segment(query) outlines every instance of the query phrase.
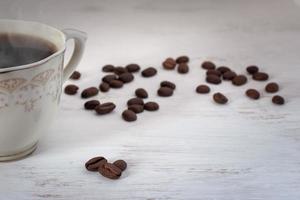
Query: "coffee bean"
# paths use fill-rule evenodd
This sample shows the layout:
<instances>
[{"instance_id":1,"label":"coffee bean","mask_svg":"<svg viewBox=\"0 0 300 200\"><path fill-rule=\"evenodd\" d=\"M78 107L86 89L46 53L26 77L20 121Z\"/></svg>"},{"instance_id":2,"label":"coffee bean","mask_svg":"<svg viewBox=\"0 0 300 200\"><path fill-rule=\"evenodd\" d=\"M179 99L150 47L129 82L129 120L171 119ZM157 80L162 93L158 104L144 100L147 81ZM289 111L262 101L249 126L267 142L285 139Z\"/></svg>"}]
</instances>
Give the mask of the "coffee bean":
<instances>
[{"instance_id":1,"label":"coffee bean","mask_svg":"<svg viewBox=\"0 0 300 200\"><path fill-rule=\"evenodd\" d=\"M234 79L237 75L236 73L232 71L227 71L229 72L225 72L223 75L223 79L226 80L230 80Z\"/></svg>"},{"instance_id":2,"label":"coffee bean","mask_svg":"<svg viewBox=\"0 0 300 200\"><path fill-rule=\"evenodd\" d=\"M180 64L183 63L188 63L189 61L189 57L187 56L180 56L176 59L176 63Z\"/></svg>"},{"instance_id":3,"label":"coffee bean","mask_svg":"<svg viewBox=\"0 0 300 200\"><path fill-rule=\"evenodd\" d=\"M174 90L175 90L176 86L173 82L167 81L162 81L160 84L161 87L168 87Z\"/></svg>"},{"instance_id":4,"label":"coffee bean","mask_svg":"<svg viewBox=\"0 0 300 200\"><path fill-rule=\"evenodd\" d=\"M247 77L243 75L238 75L232 79L232 83L237 86L239 86L243 85L247 83Z\"/></svg>"},{"instance_id":5,"label":"coffee bean","mask_svg":"<svg viewBox=\"0 0 300 200\"><path fill-rule=\"evenodd\" d=\"M114 103L110 102L106 103L105 103L98 105L99 106L95 107L95 111L100 115L108 114L108 113L112 112L115 108L116 107Z\"/></svg>"},{"instance_id":6,"label":"coffee bean","mask_svg":"<svg viewBox=\"0 0 300 200\"><path fill-rule=\"evenodd\" d=\"M139 88L135 90L135 95L140 98L148 98L148 94L146 90L142 88Z\"/></svg>"},{"instance_id":7,"label":"coffee bean","mask_svg":"<svg viewBox=\"0 0 300 200\"><path fill-rule=\"evenodd\" d=\"M122 173L121 169L120 169L116 166L110 163L105 163L104 165L100 166L98 170L101 175L107 178L112 179L118 179L120 177Z\"/></svg>"},{"instance_id":8,"label":"coffee bean","mask_svg":"<svg viewBox=\"0 0 300 200\"><path fill-rule=\"evenodd\" d=\"M140 113L144 111L144 106L142 105L134 104L136 105L132 105L128 106L128 110L130 110L136 113Z\"/></svg>"},{"instance_id":9,"label":"coffee bean","mask_svg":"<svg viewBox=\"0 0 300 200\"><path fill-rule=\"evenodd\" d=\"M99 90L95 87L88 87L90 88L86 88L86 89L82 91L81 96L83 98L88 98L94 96L96 96L98 94Z\"/></svg>"},{"instance_id":10,"label":"coffee bean","mask_svg":"<svg viewBox=\"0 0 300 200\"><path fill-rule=\"evenodd\" d=\"M116 68L112 65L109 64L104 66L103 65L102 70L104 72L114 72L114 68Z\"/></svg>"},{"instance_id":11,"label":"coffee bean","mask_svg":"<svg viewBox=\"0 0 300 200\"><path fill-rule=\"evenodd\" d=\"M268 83L265 88L266 92L271 93L273 93L278 92L279 88L279 85L277 83L273 82L269 83Z\"/></svg>"},{"instance_id":12,"label":"coffee bean","mask_svg":"<svg viewBox=\"0 0 300 200\"><path fill-rule=\"evenodd\" d=\"M215 93L213 96L214 101L219 104L226 104L228 101L227 97L225 96L221 93Z\"/></svg>"},{"instance_id":13,"label":"coffee bean","mask_svg":"<svg viewBox=\"0 0 300 200\"><path fill-rule=\"evenodd\" d=\"M128 83L132 81L133 81L134 77L131 73L125 72L127 73L124 73L119 76L119 80L123 82L124 83Z\"/></svg>"},{"instance_id":14,"label":"coffee bean","mask_svg":"<svg viewBox=\"0 0 300 200\"><path fill-rule=\"evenodd\" d=\"M176 66L176 61L172 58L167 58L162 64L164 68L165 69L169 70L173 70Z\"/></svg>"},{"instance_id":15,"label":"coffee bean","mask_svg":"<svg viewBox=\"0 0 300 200\"><path fill-rule=\"evenodd\" d=\"M206 94L210 92L210 88L206 85L200 85L196 88L196 92L202 94Z\"/></svg>"},{"instance_id":16,"label":"coffee bean","mask_svg":"<svg viewBox=\"0 0 300 200\"><path fill-rule=\"evenodd\" d=\"M127 168L127 163L123 160L118 160L113 163L113 164L123 171Z\"/></svg>"},{"instance_id":17,"label":"coffee bean","mask_svg":"<svg viewBox=\"0 0 300 200\"><path fill-rule=\"evenodd\" d=\"M77 92L79 88L78 86L71 84L72 85L67 85L64 90L65 93L69 95L75 95Z\"/></svg>"},{"instance_id":18,"label":"coffee bean","mask_svg":"<svg viewBox=\"0 0 300 200\"><path fill-rule=\"evenodd\" d=\"M222 75L220 71L215 70L211 69L209 69L206 71L206 75L215 75L220 77Z\"/></svg>"},{"instance_id":19,"label":"coffee bean","mask_svg":"<svg viewBox=\"0 0 300 200\"><path fill-rule=\"evenodd\" d=\"M256 100L260 98L260 94L257 90L253 89L249 89L246 91L246 95L250 98Z\"/></svg>"},{"instance_id":20,"label":"coffee bean","mask_svg":"<svg viewBox=\"0 0 300 200\"><path fill-rule=\"evenodd\" d=\"M140 66L137 64L129 64L124 68L126 68L128 72L132 73L137 72L140 70Z\"/></svg>"},{"instance_id":21,"label":"coffee bean","mask_svg":"<svg viewBox=\"0 0 300 200\"><path fill-rule=\"evenodd\" d=\"M85 163L85 166L88 171L98 171L99 167L105 164L106 162L107 164L107 160L104 157L100 156L99 157L95 157L91 159Z\"/></svg>"},{"instance_id":22,"label":"coffee bean","mask_svg":"<svg viewBox=\"0 0 300 200\"><path fill-rule=\"evenodd\" d=\"M132 98L128 100L127 103L128 106L133 105L144 105L144 103L143 99L139 98Z\"/></svg>"},{"instance_id":23,"label":"coffee bean","mask_svg":"<svg viewBox=\"0 0 300 200\"><path fill-rule=\"evenodd\" d=\"M150 111L157 111L159 109L159 105L155 102L147 102L146 104L145 102L144 108L145 110Z\"/></svg>"},{"instance_id":24,"label":"coffee bean","mask_svg":"<svg viewBox=\"0 0 300 200\"><path fill-rule=\"evenodd\" d=\"M258 72L259 70L259 68L257 66L253 65L249 66L246 68L246 69L249 74L254 74Z\"/></svg>"},{"instance_id":25,"label":"coffee bean","mask_svg":"<svg viewBox=\"0 0 300 200\"><path fill-rule=\"evenodd\" d=\"M96 107L101 104L100 103L98 100L89 100L91 101L87 101L84 105L85 109L90 110L94 110L95 108Z\"/></svg>"},{"instance_id":26,"label":"coffee bean","mask_svg":"<svg viewBox=\"0 0 300 200\"><path fill-rule=\"evenodd\" d=\"M252 77L253 77L254 80L261 81L265 81L269 79L269 75L267 73L261 72L256 72L258 73L254 73Z\"/></svg>"},{"instance_id":27,"label":"coffee bean","mask_svg":"<svg viewBox=\"0 0 300 200\"><path fill-rule=\"evenodd\" d=\"M123 110L122 116L124 120L130 122L135 121L137 120L137 116L136 113L131 110L125 110L124 112Z\"/></svg>"},{"instance_id":28,"label":"coffee bean","mask_svg":"<svg viewBox=\"0 0 300 200\"><path fill-rule=\"evenodd\" d=\"M172 89L168 87L162 87L158 89L157 94L162 97L168 97L173 95L173 89Z\"/></svg>"},{"instance_id":29,"label":"coffee bean","mask_svg":"<svg viewBox=\"0 0 300 200\"><path fill-rule=\"evenodd\" d=\"M113 80L117 80L118 77L116 75L112 74L108 75L107 75L102 78L102 81L108 83L108 84Z\"/></svg>"},{"instance_id":30,"label":"coffee bean","mask_svg":"<svg viewBox=\"0 0 300 200\"><path fill-rule=\"evenodd\" d=\"M229 68L225 66L221 66L216 69L216 70L221 72L223 74L229 71L231 71L230 68Z\"/></svg>"},{"instance_id":31,"label":"coffee bean","mask_svg":"<svg viewBox=\"0 0 300 200\"><path fill-rule=\"evenodd\" d=\"M122 88L123 86L123 82L119 80L112 80L109 84L111 88Z\"/></svg>"},{"instance_id":32,"label":"coffee bean","mask_svg":"<svg viewBox=\"0 0 300 200\"><path fill-rule=\"evenodd\" d=\"M272 98L272 102L275 104L279 105L283 105L285 102L284 98L282 96L276 95Z\"/></svg>"},{"instance_id":33,"label":"coffee bean","mask_svg":"<svg viewBox=\"0 0 300 200\"><path fill-rule=\"evenodd\" d=\"M201 65L202 68L208 70L210 69L213 70L217 67L216 66L213 62L209 61L204 61Z\"/></svg>"},{"instance_id":34,"label":"coffee bean","mask_svg":"<svg viewBox=\"0 0 300 200\"><path fill-rule=\"evenodd\" d=\"M70 77L70 79L76 80L80 79L81 75L81 73L77 71L74 71Z\"/></svg>"},{"instance_id":35,"label":"coffee bean","mask_svg":"<svg viewBox=\"0 0 300 200\"><path fill-rule=\"evenodd\" d=\"M152 67L149 67L145 69L142 71L142 76L145 77L151 77L157 74L157 70L156 69Z\"/></svg>"},{"instance_id":36,"label":"coffee bean","mask_svg":"<svg viewBox=\"0 0 300 200\"><path fill-rule=\"evenodd\" d=\"M181 63L179 64L177 69L178 73L183 74L185 74L189 72L189 65L188 67L187 63Z\"/></svg>"},{"instance_id":37,"label":"coffee bean","mask_svg":"<svg viewBox=\"0 0 300 200\"><path fill-rule=\"evenodd\" d=\"M99 89L103 92L107 92L110 88L109 84L105 82L103 82L99 85Z\"/></svg>"},{"instance_id":38,"label":"coffee bean","mask_svg":"<svg viewBox=\"0 0 300 200\"><path fill-rule=\"evenodd\" d=\"M220 84L222 82L220 77L215 75L209 75L206 77L206 81L209 83L216 84Z\"/></svg>"},{"instance_id":39,"label":"coffee bean","mask_svg":"<svg viewBox=\"0 0 300 200\"><path fill-rule=\"evenodd\" d=\"M114 72L116 75L120 75L124 73L128 72L126 68L119 66L114 68Z\"/></svg>"}]
</instances>

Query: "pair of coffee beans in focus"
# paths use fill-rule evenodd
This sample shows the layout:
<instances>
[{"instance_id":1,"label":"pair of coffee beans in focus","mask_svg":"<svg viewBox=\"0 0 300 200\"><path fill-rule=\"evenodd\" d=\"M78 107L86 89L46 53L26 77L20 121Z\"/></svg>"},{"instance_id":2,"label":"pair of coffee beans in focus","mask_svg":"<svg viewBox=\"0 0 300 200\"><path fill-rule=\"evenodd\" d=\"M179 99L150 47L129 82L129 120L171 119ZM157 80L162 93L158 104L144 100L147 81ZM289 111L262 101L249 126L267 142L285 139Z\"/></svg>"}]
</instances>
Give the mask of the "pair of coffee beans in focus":
<instances>
[{"instance_id":1,"label":"pair of coffee beans in focus","mask_svg":"<svg viewBox=\"0 0 300 200\"><path fill-rule=\"evenodd\" d=\"M85 101L84 108L87 110L95 110L98 115L104 115L112 112L116 107L116 105L114 103L110 102L102 103L102 104L97 100L90 100L86 102Z\"/></svg>"},{"instance_id":2,"label":"pair of coffee beans in focus","mask_svg":"<svg viewBox=\"0 0 300 200\"><path fill-rule=\"evenodd\" d=\"M189 72L189 65L188 67L189 57L187 56L180 56L175 59L174 59L170 57L163 61L162 65L164 69L169 70L174 70L176 67L177 65L177 72L181 74L185 74Z\"/></svg>"}]
</instances>

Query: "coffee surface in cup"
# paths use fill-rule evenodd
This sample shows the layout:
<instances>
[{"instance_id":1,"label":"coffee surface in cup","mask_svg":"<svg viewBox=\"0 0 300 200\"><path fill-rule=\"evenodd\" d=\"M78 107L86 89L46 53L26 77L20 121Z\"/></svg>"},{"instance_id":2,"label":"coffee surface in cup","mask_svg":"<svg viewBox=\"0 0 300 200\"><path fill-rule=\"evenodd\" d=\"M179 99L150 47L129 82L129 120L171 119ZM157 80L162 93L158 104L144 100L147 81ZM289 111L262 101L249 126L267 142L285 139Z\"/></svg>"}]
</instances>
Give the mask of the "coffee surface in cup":
<instances>
[{"instance_id":1,"label":"coffee surface in cup","mask_svg":"<svg viewBox=\"0 0 300 200\"><path fill-rule=\"evenodd\" d=\"M5 68L23 65L33 63L41 60L51 55L57 51L55 45L49 41L36 37L28 35L23 34L11 33L12 34L4 33L0 33L0 68Z\"/></svg>"}]
</instances>

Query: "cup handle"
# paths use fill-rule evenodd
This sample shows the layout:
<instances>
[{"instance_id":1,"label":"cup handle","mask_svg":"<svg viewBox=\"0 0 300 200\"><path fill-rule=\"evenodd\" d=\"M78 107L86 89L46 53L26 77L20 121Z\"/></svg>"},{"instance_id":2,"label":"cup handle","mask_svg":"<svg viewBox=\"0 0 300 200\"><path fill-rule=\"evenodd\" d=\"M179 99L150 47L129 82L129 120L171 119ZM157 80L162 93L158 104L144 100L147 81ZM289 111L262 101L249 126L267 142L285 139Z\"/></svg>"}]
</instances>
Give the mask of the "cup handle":
<instances>
[{"instance_id":1,"label":"cup handle","mask_svg":"<svg viewBox=\"0 0 300 200\"><path fill-rule=\"evenodd\" d=\"M84 51L86 39L87 39L87 34L83 32L77 30L71 29L65 29L61 31L65 34L66 38L66 41L73 39L74 41L74 50L70 59L70 60L63 70L63 82L64 82L69 79L69 78L73 72L74 72L82 57Z\"/></svg>"}]
</instances>

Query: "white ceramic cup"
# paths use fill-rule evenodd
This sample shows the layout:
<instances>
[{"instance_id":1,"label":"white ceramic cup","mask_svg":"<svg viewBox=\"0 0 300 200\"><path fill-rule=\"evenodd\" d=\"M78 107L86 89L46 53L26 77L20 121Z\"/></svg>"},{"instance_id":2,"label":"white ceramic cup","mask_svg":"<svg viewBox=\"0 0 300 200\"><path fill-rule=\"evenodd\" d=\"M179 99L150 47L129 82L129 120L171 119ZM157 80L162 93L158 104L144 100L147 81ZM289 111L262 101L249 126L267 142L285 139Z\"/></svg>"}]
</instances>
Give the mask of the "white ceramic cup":
<instances>
[{"instance_id":1,"label":"white ceramic cup","mask_svg":"<svg viewBox=\"0 0 300 200\"><path fill-rule=\"evenodd\" d=\"M48 57L44 59L34 63L6 68L0 68L0 161L5 161L18 159L32 153L35 149L41 133L45 132L54 118L59 103L62 90L62 84L67 80L78 64L83 54L86 38L86 34L77 30L69 29L61 31L47 25L35 22L10 20L0 20L0 33L12 33L23 34L43 39L50 42L56 46L57 51ZM69 62L65 67L63 66L67 40L74 40L74 50L71 58Z\"/></svg>"}]
</instances>

